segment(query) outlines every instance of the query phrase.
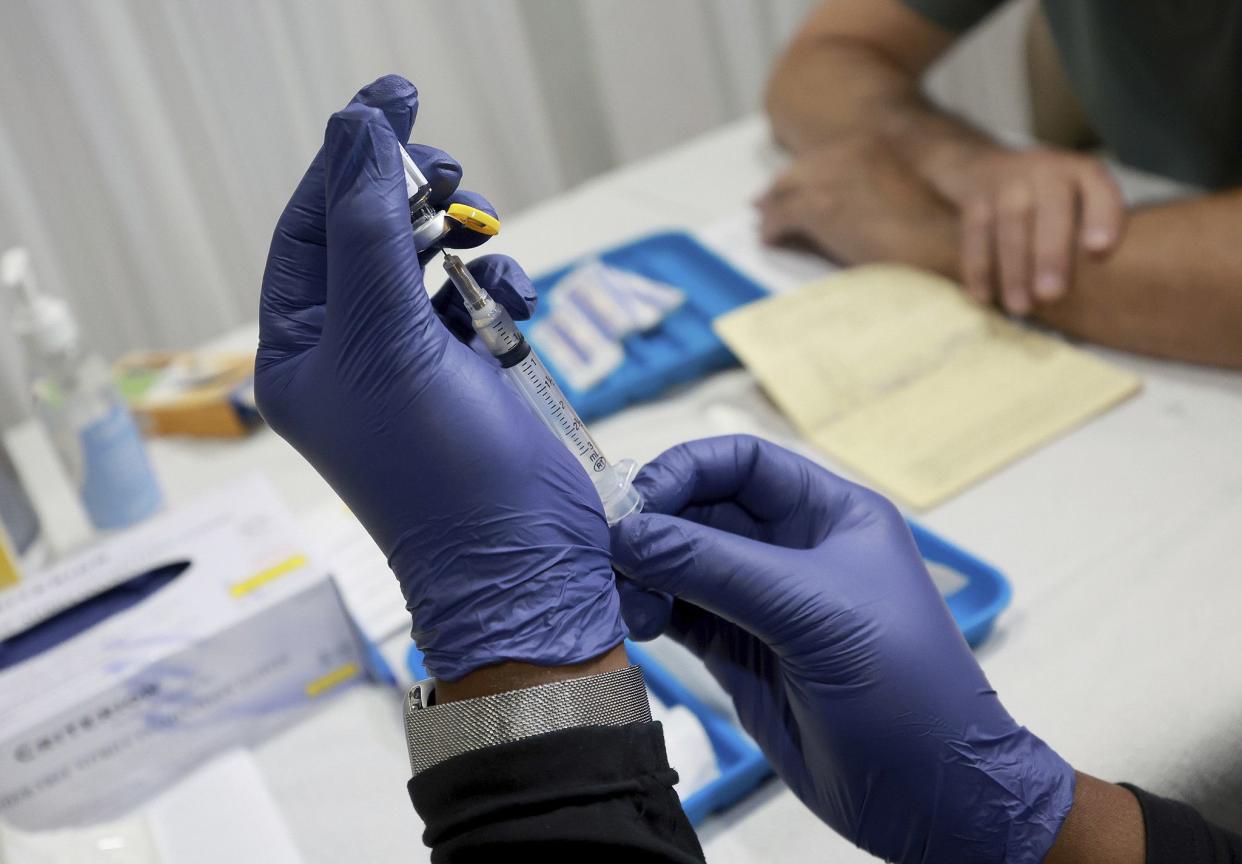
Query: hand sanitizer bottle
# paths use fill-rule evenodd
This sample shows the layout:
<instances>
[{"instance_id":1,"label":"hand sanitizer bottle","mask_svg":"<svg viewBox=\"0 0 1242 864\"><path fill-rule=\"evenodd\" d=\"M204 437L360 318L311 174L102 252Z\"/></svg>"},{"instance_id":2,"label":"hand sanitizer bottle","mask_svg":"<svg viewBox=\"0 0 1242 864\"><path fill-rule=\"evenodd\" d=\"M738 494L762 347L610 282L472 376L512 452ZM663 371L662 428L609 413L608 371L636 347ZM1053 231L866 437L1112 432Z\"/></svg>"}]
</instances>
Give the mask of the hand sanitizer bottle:
<instances>
[{"instance_id":1,"label":"hand sanitizer bottle","mask_svg":"<svg viewBox=\"0 0 1242 864\"><path fill-rule=\"evenodd\" d=\"M39 292L26 249L17 248L8 250L0 261L0 275L4 284L15 292L12 325L25 350L25 371L38 417L42 421L95 529L102 530L122 529L138 522L155 513L162 506L162 496L137 425L114 384L103 358L83 351L77 327L66 301Z\"/></svg>"}]
</instances>

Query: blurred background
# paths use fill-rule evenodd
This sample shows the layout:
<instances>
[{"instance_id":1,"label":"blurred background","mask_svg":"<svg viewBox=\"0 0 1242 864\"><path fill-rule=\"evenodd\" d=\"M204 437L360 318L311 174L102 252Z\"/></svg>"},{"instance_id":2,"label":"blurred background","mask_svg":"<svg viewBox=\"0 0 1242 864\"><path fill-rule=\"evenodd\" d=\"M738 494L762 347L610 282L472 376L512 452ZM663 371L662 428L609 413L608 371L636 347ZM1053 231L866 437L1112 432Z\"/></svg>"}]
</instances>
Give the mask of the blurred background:
<instances>
[{"instance_id":1,"label":"blurred background","mask_svg":"<svg viewBox=\"0 0 1242 864\"><path fill-rule=\"evenodd\" d=\"M482 4L397 0L341 3L334 0L8 0L0 6L0 77L9 83L0 102L0 248L25 244L45 289L71 301L89 344L111 359L134 349L187 349L254 317L263 263L275 219L319 143L326 118L367 81L393 71L416 81L424 98L414 137L447 149L465 165L464 186L485 193L505 217L619 165L662 150L759 108L770 66L814 0L585 0L495 0ZM997 15L953 50L929 81L937 97L993 130L1022 133L1027 124L1020 44L1029 3L1018 1ZM26 413L10 340L0 340L0 429Z\"/></svg>"}]
</instances>

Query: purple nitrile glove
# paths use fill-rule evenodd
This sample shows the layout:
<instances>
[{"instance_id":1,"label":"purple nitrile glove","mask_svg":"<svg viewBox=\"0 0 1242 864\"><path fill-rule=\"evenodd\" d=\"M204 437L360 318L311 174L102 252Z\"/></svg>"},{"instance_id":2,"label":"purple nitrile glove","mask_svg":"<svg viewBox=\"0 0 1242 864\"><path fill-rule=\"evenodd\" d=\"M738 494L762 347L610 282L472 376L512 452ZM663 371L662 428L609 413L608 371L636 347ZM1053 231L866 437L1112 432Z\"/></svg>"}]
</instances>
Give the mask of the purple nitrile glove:
<instances>
[{"instance_id":1,"label":"purple nitrile glove","mask_svg":"<svg viewBox=\"0 0 1242 864\"><path fill-rule=\"evenodd\" d=\"M277 223L263 282L255 387L260 410L271 426L298 449L342 497L390 560L412 615L414 635L432 675L453 681L478 668L506 661L558 666L585 661L607 652L626 636L610 566L609 537L598 494L577 461L510 388L492 357L471 347L473 337L454 290L441 290L433 304L423 288L423 270L413 242L400 153L417 111L417 90L406 80L391 75L368 86L328 122L324 143ZM535 302L533 286L515 261L490 255L470 263L473 274L515 318L528 318ZM460 200L493 212L484 200L456 189L462 171L454 160L431 147L407 147L431 183L434 206ZM476 245L482 238L459 227L444 239L447 246Z\"/></svg>"},{"instance_id":2,"label":"purple nitrile glove","mask_svg":"<svg viewBox=\"0 0 1242 864\"><path fill-rule=\"evenodd\" d=\"M670 449L644 468L636 480L647 508L613 528L614 565L639 588L664 591L676 598L666 632L697 655L732 698L742 722L795 794L824 821L854 843L887 860L905 862L1042 862L1073 802L1074 772L1051 748L1011 718L986 680L932 582L902 516L886 499L758 438L739 436L701 440Z\"/></svg>"}]
</instances>

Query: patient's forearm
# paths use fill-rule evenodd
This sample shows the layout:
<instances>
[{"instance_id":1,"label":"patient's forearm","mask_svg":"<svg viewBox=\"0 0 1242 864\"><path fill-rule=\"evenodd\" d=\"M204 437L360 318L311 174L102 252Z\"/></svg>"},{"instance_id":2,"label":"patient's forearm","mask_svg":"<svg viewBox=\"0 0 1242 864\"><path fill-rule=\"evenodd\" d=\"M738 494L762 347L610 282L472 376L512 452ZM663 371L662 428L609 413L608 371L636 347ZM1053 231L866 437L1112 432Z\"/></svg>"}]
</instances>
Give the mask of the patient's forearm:
<instances>
[{"instance_id":1,"label":"patient's forearm","mask_svg":"<svg viewBox=\"0 0 1242 864\"><path fill-rule=\"evenodd\" d=\"M1242 190L1132 211L1126 236L1115 252L1105 258L1079 254L1072 288L1061 302L1042 308L1038 317L1060 330L1098 344L1144 354L1199 363L1242 368L1242 242L1238 231L1242 224Z\"/></svg>"},{"instance_id":2,"label":"patient's forearm","mask_svg":"<svg viewBox=\"0 0 1242 864\"><path fill-rule=\"evenodd\" d=\"M882 135L916 171L944 194L952 196L950 177L957 167L982 148L994 146L986 136L963 121L932 106L920 93L919 75L884 55L883 51L854 39L824 36L797 41L781 60L768 88L767 107L775 135L784 146L796 153L818 146L844 134L865 131Z\"/></svg>"}]
</instances>

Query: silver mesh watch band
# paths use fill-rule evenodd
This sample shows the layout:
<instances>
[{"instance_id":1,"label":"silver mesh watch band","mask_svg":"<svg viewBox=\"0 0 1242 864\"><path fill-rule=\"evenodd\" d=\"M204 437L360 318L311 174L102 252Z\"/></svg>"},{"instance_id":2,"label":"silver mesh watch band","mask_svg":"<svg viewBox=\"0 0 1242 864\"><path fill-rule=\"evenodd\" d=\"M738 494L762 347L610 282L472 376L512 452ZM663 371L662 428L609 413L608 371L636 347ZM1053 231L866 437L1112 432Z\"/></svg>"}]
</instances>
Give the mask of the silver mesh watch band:
<instances>
[{"instance_id":1,"label":"silver mesh watch band","mask_svg":"<svg viewBox=\"0 0 1242 864\"><path fill-rule=\"evenodd\" d=\"M624 669L440 705L427 705L434 686L430 681L420 682L410 689L405 703L405 726L412 773L416 776L436 764L463 753L550 732L586 725L622 725L651 721L651 715L641 668L635 664Z\"/></svg>"}]
</instances>

